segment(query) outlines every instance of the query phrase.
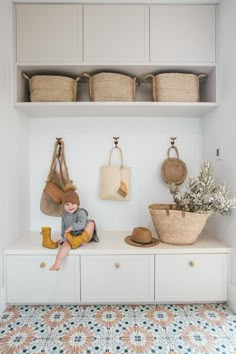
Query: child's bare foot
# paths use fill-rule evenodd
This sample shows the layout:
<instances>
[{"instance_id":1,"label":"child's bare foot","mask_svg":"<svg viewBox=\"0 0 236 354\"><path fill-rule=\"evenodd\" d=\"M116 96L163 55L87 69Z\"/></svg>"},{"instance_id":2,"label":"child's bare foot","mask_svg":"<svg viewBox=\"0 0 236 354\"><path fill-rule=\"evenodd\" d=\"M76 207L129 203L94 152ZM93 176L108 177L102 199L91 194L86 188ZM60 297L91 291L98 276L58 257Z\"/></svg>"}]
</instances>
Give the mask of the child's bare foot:
<instances>
[{"instance_id":1,"label":"child's bare foot","mask_svg":"<svg viewBox=\"0 0 236 354\"><path fill-rule=\"evenodd\" d=\"M57 265L56 264L52 265L49 269L51 272L51 270L58 271L60 270L60 267Z\"/></svg>"}]
</instances>

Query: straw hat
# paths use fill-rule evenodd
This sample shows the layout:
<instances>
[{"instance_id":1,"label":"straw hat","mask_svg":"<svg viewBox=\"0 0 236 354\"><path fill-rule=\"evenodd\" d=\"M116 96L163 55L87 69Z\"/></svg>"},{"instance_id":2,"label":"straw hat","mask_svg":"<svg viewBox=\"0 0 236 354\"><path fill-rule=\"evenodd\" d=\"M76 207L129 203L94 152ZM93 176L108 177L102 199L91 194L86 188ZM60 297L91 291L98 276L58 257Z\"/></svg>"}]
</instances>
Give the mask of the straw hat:
<instances>
[{"instance_id":1,"label":"straw hat","mask_svg":"<svg viewBox=\"0 0 236 354\"><path fill-rule=\"evenodd\" d=\"M152 233L151 232L148 228L144 227L137 227L133 229L132 233L133 234L128 236L123 240L127 243L134 246L139 247L151 247L156 245L159 244L159 240L155 238L152 237Z\"/></svg>"}]
</instances>

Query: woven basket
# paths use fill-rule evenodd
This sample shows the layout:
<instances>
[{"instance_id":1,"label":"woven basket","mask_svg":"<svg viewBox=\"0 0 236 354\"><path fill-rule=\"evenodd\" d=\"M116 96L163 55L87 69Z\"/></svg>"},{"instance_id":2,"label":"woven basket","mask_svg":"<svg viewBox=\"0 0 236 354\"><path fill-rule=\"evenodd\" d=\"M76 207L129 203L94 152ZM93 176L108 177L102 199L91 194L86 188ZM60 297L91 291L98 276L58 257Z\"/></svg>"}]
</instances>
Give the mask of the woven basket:
<instances>
[{"instance_id":1,"label":"woven basket","mask_svg":"<svg viewBox=\"0 0 236 354\"><path fill-rule=\"evenodd\" d=\"M29 81L30 99L33 102L71 102L76 101L77 95L77 83L80 78L73 79L69 77L60 76L40 75L36 75L30 78L24 73L22 73L23 77Z\"/></svg>"},{"instance_id":2,"label":"woven basket","mask_svg":"<svg viewBox=\"0 0 236 354\"><path fill-rule=\"evenodd\" d=\"M161 170L161 174L166 183L174 183L178 185L182 184L186 178L187 174L187 168L185 162L179 159L179 155L178 150L176 146L171 146L168 150L167 154L168 158L162 163ZM170 151L173 150L176 152L177 158L173 157L170 157Z\"/></svg>"},{"instance_id":3,"label":"woven basket","mask_svg":"<svg viewBox=\"0 0 236 354\"><path fill-rule=\"evenodd\" d=\"M213 213L197 213L187 212L176 210L176 205L160 204L153 204L149 206L149 209L155 229L161 242L174 245L190 245L194 243L203 229L205 225L207 220Z\"/></svg>"},{"instance_id":4,"label":"woven basket","mask_svg":"<svg viewBox=\"0 0 236 354\"><path fill-rule=\"evenodd\" d=\"M103 72L101 73L95 74L91 76L85 72L82 76L83 76L89 79L89 93L91 101L103 102L106 101L127 101L127 102L135 100L136 88L136 77L132 78L126 75L122 74L114 73Z\"/></svg>"},{"instance_id":5,"label":"woven basket","mask_svg":"<svg viewBox=\"0 0 236 354\"><path fill-rule=\"evenodd\" d=\"M196 102L200 101L200 92L199 88L200 84L200 80L206 78L207 76L206 74L194 75L196 74L176 73L162 73L157 75L146 75L145 80L152 77L153 99L154 101L165 102Z\"/></svg>"}]
</instances>

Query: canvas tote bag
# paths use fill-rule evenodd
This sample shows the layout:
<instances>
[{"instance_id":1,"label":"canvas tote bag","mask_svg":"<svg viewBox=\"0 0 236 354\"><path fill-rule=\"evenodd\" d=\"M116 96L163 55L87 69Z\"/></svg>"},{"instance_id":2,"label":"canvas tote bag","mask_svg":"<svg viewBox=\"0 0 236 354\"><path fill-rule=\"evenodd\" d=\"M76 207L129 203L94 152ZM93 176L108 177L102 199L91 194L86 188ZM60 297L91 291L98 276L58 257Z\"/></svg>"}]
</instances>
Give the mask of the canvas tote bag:
<instances>
[{"instance_id":1,"label":"canvas tote bag","mask_svg":"<svg viewBox=\"0 0 236 354\"><path fill-rule=\"evenodd\" d=\"M105 200L125 201L130 200L130 183L131 171L130 167L125 167L123 164L123 153L121 147L113 147L110 152L109 161L107 166L102 166L101 169L100 193L100 199ZM120 165L116 166L112 166L111 163L112 154L114 151L118 151L120 155Z\"/></svg>"},{"instance_id":2,"label":"canvas tote bag","mask_svg":"<svg viewBox=\"0 0 236 354\"><path fill-rule=\"evenodd\" d=\"M40 206L40 210L45 214L51 216L61 216L63 212L64 208L63 209L62 199L64 195L65 187L68 184L73 182L70 180L68 170L65 159L64 147L64 143L61 138L57 138L55 143L53 156L47 180L41 198Z\"/></svg>"}]
</instances>

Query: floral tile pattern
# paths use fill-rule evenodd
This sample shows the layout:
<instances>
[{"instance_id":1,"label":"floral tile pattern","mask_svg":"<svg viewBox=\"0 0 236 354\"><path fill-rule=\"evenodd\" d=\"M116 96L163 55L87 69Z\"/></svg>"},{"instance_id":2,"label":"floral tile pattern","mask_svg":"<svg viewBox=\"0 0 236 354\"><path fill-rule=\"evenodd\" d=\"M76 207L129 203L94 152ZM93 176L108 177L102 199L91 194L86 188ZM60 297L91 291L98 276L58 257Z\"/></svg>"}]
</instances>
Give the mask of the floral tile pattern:
<instances>
[{"instance_id":1,"label":"floral tile pattern","mask_svg":"<svg viewBox=\"0 0 236 354\"><path fill-rule=\"evenodd\" d=\"M175 305L162 305L154 304L152 305L65 305L9 306L3 314L0 320L0 354L37 354L41 353L50 354L104 354L108 353L113 354L154 354L236 354L236 316L226 304L197 304Z\"/></svg>"}]
</instances>

